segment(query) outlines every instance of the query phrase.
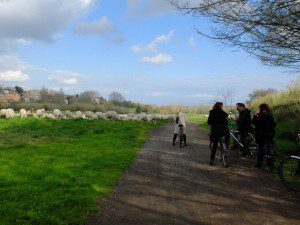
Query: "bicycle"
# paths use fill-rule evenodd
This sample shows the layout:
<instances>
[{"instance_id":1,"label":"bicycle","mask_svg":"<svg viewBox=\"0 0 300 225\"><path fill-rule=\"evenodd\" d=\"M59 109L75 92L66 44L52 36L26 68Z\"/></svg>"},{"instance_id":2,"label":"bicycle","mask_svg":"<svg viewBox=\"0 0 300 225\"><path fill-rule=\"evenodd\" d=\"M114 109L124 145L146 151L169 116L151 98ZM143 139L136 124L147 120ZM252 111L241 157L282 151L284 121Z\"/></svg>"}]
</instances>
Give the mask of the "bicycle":
<instances>
[{"instance_id":1,"label":"bicycle","mask_svg":"<svg viewBox=\"0 0 300 225\"><path fill-rule=\"evenodd\" d=\"M182 124L177 125L179 126L178 135L180 146L180 148L182 148L182 144L184 140L184 136L183 138L184 134L183 124L182 126Z\"/></svg>"},{"instance_id":2,"label":"bicycle","mask_svg":"<svg viewBox=\"0 0 300 225\"><path fill-rule=\"evenodd\" d=\"M289 188L292 190L296 191L300 191L300 156L292 155L287 158L281 161L278 168L278 173L281 180L283 184L284 184ZM300 141L300 134L298 134L298 141Z\"/></svg>"},{"instance_id":3,"label":"bicycle","mask_svg":"<svg viewBox=\"0 0 300 225\"><path fill-rule=\"evenodd\" d=\"M272 172L274 170L275 152L275 147L274 142L271 138L270 140L267 140L264 145L265 151L266 164L267 170L268 172Z\"/></svg>"},{"instance_id":4,"label":"bicycle","mask_svg":"<svg viewBox=\"0 0 300 225\"><path fill-rule=\"evenodd\" d=\"M256 141L254 135L250 132L248 133L247 144L249 147L248 146L249 155L251 158L256 159L258 150L258 146L256 143ZM244 146L241 142L240 140L240 136L238 131L233 131L235 130L230 129L230 135L234 140L231 146L232 150L233 149L239 148L240 152Z\"/></svg>"},{"instance_id":5,"label":"bicycle","mask_svg":"<svg viewBox=\"0 0 300 225\"><path fill-rule=\"evenodd\" d=\"M216 153L215 158L220 159L218 160L222 161L224 167L227 168L229 166L228 157L228 151L225 141L225 137L222 137L218 144L218 147ZM210 149L212 152L213 143L214 142L210 141Z\"/></svg>"}]
</instances>

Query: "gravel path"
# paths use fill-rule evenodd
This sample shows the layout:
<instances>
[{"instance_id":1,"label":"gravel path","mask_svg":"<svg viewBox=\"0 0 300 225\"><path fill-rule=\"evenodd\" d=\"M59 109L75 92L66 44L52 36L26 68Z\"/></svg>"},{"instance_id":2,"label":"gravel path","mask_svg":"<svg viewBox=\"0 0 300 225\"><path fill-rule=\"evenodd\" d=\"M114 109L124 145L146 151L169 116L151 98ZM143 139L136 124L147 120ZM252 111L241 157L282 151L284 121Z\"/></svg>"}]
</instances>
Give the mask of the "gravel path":
<instances>
[{"instance_id":1,"label":"gravel path","mask_svg":"<svg viewBox=\"0 0 300 225\"><path fill-rule=\"evenodd\" d=\"M212 166L207 165L210 153L208 148L207 133L199 129L196 124L189 124L188 137L189 146L183 149L179 149L178 145L174 148L171 143L171 137L173 130L173 125L166 125L153 131L148 141L144 146L131 168L127 171L118 184L114 192L108 200L100 203L101 213L90 218L88 225L171 225L218 224L239 225L243 224L252 225L275 225L300 224L300 195L286 190L277 179L263 171L259 171L251 167L249 162L242 162L237 159L232 161L231 167L226 169L219 164Z\"/></svg>"}]
</instances>

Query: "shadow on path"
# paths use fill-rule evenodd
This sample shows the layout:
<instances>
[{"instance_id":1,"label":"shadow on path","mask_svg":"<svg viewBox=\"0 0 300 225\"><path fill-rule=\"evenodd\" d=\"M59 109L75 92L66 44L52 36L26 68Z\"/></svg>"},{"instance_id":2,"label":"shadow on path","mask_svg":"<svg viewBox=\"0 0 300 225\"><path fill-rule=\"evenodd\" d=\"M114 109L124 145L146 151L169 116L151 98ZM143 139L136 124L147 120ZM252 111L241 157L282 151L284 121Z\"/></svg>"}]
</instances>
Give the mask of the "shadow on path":
<instances>
[{"instance_id":1,"label":"shadow on path","mask_svg":"<svg viewBox=\"0 0 300 225\"><path fill-rule=\"evenodd\" d=\"M299 194L288 191L282 186L280 182L271 175L244 165L236 159L230 168L226 169L220 165L208 166L209 153L207 132L203 131L195 124L190 124L188 136L189 146L183 149L179 149L178 145L174 148L171 143L173 125L166 125L157 129L153 132L132 166L121 179L112 195L107 201L99 203L101 210L100 214L92 216L87 224L92 225L100 224L115 225L166 225L170 224L179 225L234 224L269 224L275 225L300 224L300 215Z\"/></svg>"}]
</instances>

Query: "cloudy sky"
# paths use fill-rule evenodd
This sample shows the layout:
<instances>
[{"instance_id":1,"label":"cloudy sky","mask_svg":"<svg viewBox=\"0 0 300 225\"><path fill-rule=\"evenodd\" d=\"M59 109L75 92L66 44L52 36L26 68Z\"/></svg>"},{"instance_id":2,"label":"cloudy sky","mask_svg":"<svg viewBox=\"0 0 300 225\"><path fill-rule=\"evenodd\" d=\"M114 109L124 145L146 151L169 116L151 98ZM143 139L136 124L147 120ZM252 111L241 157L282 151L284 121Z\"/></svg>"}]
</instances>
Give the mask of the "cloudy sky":
<instances>
[{"instance_id":1,"label":"cloudy sky","mask_svg":"<svg viewBox=\"0 0 300 225\"><path fill-rule=\"evenodd\" d=\"M209 25L206 21L198 20L179 14L172 9L167 0L11 0L0 0L0 83L10 86L19 85L31 90L45 86L52 89L62 88L69 93L79 93L84 90L98 90L104 98L112 91L118 91L124 94L127 99L145 103L158 104L165 104L184 103L189 105L209 102L217 97L219 92L233 88L236 92L236 101L242 101L246 99L249 92L262 88L271 88L282 89L297 76L282 70L267 68L243 52L225 48L196 34L194 25L203 30L207 29Z\"/></svg>"}]
</instances>

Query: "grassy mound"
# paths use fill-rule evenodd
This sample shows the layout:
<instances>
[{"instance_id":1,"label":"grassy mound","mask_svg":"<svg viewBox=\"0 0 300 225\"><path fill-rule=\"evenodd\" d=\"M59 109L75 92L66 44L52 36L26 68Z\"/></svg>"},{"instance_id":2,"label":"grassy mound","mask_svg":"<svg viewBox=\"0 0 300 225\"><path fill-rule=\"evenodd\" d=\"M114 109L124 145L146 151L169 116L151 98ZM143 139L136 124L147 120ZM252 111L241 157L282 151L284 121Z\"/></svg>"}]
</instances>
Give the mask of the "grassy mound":
<instances>
[{"instance_id":1,"label":"grassy mound","mask_svg":"<svg viewBox=\"0 0 300 225\"><path fill-rule=\"evenodd\" d=\"M1 224L82 224L86 221L88 214L97 211L96 200L106 198L124 171L133 161L138 151L147 138L149 131L157 125L146 123L115 121L62 120L30 119L14 119L12 120L0 120L0 212Z\"/></svg>"},{"instance_id":2,"label":"grassy mound","mask_svg":"<svg viewBox=\"0 0 300 225\"><path fill-rule=\"evenodd\" d=\"M251 104L251 108L256 111L259 105L259 104L266 103L270 105L273 111L277 124L275 142L276 140L276 146L277 152L279 156L284 155L295 154L299 149L299 145L296 141L296 137L299 132L300 134L300 86L294 87L288 90L277 93L270 94L264 97L254 100Z\"/></svg>"}]
</instances>

